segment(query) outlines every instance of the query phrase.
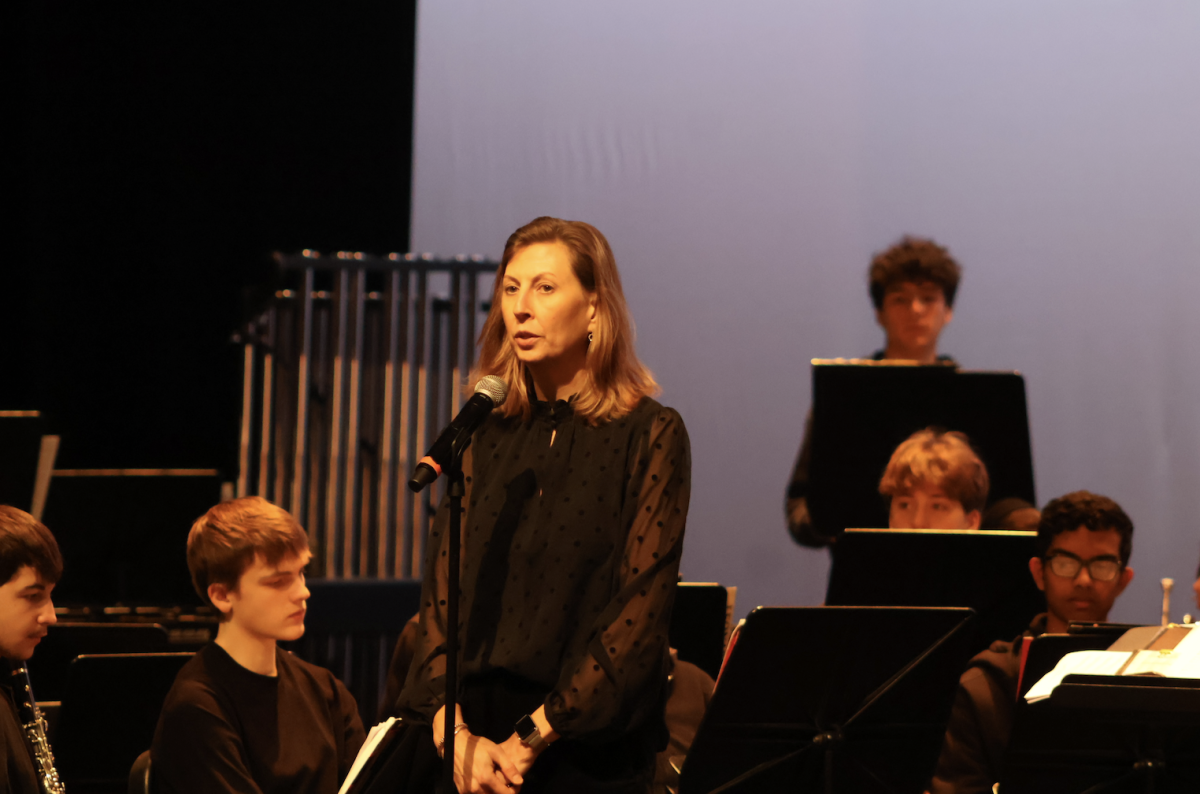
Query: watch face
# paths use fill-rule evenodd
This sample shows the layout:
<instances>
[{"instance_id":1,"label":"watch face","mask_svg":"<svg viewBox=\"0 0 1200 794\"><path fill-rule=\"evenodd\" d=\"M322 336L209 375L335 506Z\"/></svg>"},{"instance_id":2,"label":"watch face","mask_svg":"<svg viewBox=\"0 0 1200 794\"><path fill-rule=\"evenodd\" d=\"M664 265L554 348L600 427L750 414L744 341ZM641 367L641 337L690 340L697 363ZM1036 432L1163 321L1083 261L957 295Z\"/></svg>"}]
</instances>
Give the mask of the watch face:
<instances>
[{"instance_id":1,"label":"watch face","mask_svg":"<svg viewBox=\"0 0 1200 794\"><path fill-rule=\"evenodd\" d=\"M517 735L524 741L533 734L537 732L536 725L529 715L524 715L516 724L514 730Z\"/></svg>"}]
</instances>

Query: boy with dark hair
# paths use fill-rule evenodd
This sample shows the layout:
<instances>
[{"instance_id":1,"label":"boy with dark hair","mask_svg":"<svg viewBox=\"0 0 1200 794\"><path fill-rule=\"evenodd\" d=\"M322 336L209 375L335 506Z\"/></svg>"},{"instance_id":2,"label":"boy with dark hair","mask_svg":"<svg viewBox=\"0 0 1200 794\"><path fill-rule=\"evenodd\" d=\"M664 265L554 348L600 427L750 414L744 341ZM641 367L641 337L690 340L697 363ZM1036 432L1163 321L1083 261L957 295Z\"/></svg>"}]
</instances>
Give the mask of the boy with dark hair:
<instances>
[{"instance_id":1,"label":"boy with dark hair","mask_svg":"<svg viewBox=\"0 0 1200 794\"><path fill-rule=\"evenodd\" d=\"M51 594L62 573L63 563L57 543L47 528L27 513L16 508L0 505L0 579L4 584L0 586L0 701L0 733L3 737L4 751L0 759L0 779L5 785L5 791L17 794L39 794L40 790L35 763L27 743L17 707L18 692L14 692L13 672L32 656L36 647L56 620Z\"/></svg>"},{"instance_id":2,"label":"boy with dark hair","mask_svg":"<svg viewBox=\"0 0 1200 794\"><path fill-rule=\"evenodd\" d=\"M889 529L943 529L948 530L979 529L982 511L986 503L989 487L989 477L985 466L971 447L964 433L928 428L915 433L898 446L891 458L879 485L880 493L889 498Z\"/></svg>"},{"instance_id":3,"label":"boy with dark hair","mask_svg":"<svg viewBox=\"0 0 1200 794\"><path fill-rule=\"evenodd\" d=\"M1041 519L1041 512L1032 504L1018 497L1009 497L1000 500L989 506L984 513L981 522L981 529L1036 532Z\"/></svg>"},{"instance_id":4,"label":"boy with dark hair","mask_svg":"<svg viewBox=\"0 0 1200 794\"><path fill-rule=\"evenodd\" d=\"M946 248L929 239L904 235L898 242L874 257L868 271L869 293L876 312L876 320L885 333L885 346L870 357L876 360L904 360L924 364L942 363L955 366L953 358L938 353L938 342L941 332L953 317L953 307L961 277L961 269ZM785 498L785 514L790 535L798 544L814 547L828 546L836 536L813 526L807 504L810 479L812 412L806 419L804 435Z\"/></svg>"},{"instance_id":5,"label":"boy with dark hair","mask_svg":"<svg viewBox=\"0 0 1200 794\"><path fill-rule=\"evenodd\" d=\"M298 659L277 647L277 643L302 637L306 607L305 567L311 556L305 531L287 512L261 498L251 496L219 504L195 522L188 537L187 558L194 585L201 598L221 612L217 640L203 649L181 670L165 702L152 746L152 774L156 790L165 794L224 792L311 794L335 794L363 742L364 732L354 699L332 673Z\"/></svg>"},{"instance_id":6,"label":"boy with dark hair","mask_svg":"<svg viewBox=\"0 0 1200 794\"><path fill-rule=\"evenodd\" d=\"M1013 722L1025 643L1042 633L1066 633L1071 621L1104 622L1115 600L1135 575L1128 565L1132 549L1133 522L1113 499L1079 490L1049 502L1043 511L1036 541L1036 554L1028 564L1036 585L1046 594L1047 612L1036 617L1027 631L1013 642L997 642L973 658L960 680L941 753L930 787L931 794L986 794L998 780Z\"/></svg>"},{"instance_id":7,"label":"boy with dark hair","mask_svg":"<svg viewBox=\"0 0 1200 794\"><path fill-rule=\"evenodd\" d=\"M938 362L937 345L941 330L952 320L954 302L961 277L961 268L945 248L928 239L905 236L898 242L874 258L869 271L869 289L876 312L876 320L886 333L886 348L875 355L876 359L903 359L926 363Z\"/></svg>"}]
</instances>

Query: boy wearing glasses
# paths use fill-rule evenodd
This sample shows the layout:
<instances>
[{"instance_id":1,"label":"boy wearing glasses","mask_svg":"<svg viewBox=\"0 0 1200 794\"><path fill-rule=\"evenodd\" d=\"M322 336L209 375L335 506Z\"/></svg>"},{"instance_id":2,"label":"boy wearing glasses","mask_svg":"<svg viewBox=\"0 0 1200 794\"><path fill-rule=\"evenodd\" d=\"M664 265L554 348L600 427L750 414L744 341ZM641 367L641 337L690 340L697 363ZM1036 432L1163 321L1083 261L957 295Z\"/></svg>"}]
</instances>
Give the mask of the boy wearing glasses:
<instances>
[{"instance_id":1,"label":"boy wearing glasses","mask_svg":"<svg viewBox=\"0 0 1200 794\"><path fill-rule=\"evenodd\" d=\"M307 598L305 568L311 556L306 532L289 513L261 498L253 495L215 505L193 525L187 541L187 559L193 582L201 598L221 612L217 640L200 651L181 671L165 701L151 749L152 772L159 794L208 794L215 791L255 794L336 794L365 738L354 698L331 672L303 661L276 646L279 641L297 640L303 635Z\"/></svg>"},{"instance_id":2,"label":"boy wearing glasses","mask_svg":"<svg viewBox=\"0 0 1200 794\"><path fill-rule=\"evenodd\" d=\"M1106 622L1110 608L1135 575L1128 563L1131 555L1133 522L1113 499L1079 490L1049 502L1043 511L1036 540L1036 556L1029 561L1030 573L1046 598L1047 612L1036 617L1027 631L1013 642L997 642L973 658L960 680L940 757L930 787L931 794L961 794L990 792L998 780L1013 721L1025 642L1042 633L1066 633L1071 621Z\"/></svg>"},{"instance_id":3,"label":"boy wearing glasses","mask_svg":"<svg viewBox=\"0 0 1200 794\"><path fill-rule=\"evenodd\" d=\"M924 364L956 365L952 358L938 353L939 335L953 317L953 307L961 276L961 268L946 248L932 240L907 235L874 257L868 272L869 292L875 311L876 321L885 333L885 346L870 357L875 360L901 360ZM828 546L836 536L812 524L807 505L810 480L812 413L806 419L803 439L785 497L785 514L790 535L797 543L812 547Z\"/></svg>"}]
</instances>

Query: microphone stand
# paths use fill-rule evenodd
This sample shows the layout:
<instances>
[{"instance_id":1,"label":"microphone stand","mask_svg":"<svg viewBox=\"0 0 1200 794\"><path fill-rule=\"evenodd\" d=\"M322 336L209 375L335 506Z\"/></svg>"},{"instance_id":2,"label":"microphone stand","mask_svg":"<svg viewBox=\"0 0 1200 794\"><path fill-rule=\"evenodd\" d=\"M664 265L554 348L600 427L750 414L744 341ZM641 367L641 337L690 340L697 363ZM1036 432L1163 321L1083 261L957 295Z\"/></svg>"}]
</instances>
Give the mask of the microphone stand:
<instances>
[{"instance_id":1,"label":"microphone stand","mask_svg":"<svg viewBox=\"0 0 1200 794\"><path fill-rule=\"evenodd\" d=\"M471 435L466 435L465 442L455 446L449 464L443 471L447 478L449 503L449 533L447 553L448 564L447 581L447 618L446 647L443 785L444 794L454 794L456 790L454 779L454 758L458 668L459 624L459 587L461 544L462 503L465 492L462 457L471 441Z\"/></svg>"},{"instance_id":2,"label":"microphone stand","mask_svg":"<svg viewBox=\"0 0 1200 794\"><path fill-rule=\"evenodd\" d=\"M439 469L431 458L422 459L414 471L408 485L412 491L419 492L434 481L440 474L446 476L449 516L447 555L446 629L445 646L446 650L442 787L444 794L455 794L454 773L455 734L458 673L461 543L463 504L465 488L462 466L463 456L472 441L472 427L470 422L459 425L453 439L447 439L448 433L444 433L435 444L435 448L449 447L447 463ZM501 392L494 404L502 404L504 396ZM476 392L490 398L491 394L486 390ZM456 428L453 423L447 430Z\"/></svg>"}]
</instances>

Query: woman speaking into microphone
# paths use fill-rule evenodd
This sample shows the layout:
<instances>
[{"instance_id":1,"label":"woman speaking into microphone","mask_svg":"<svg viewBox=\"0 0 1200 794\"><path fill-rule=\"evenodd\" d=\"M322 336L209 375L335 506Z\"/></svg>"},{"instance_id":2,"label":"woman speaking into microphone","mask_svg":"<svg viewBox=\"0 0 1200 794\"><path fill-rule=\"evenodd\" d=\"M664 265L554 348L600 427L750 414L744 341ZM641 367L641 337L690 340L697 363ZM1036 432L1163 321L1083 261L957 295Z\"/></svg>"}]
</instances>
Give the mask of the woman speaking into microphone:
<instances>
[{"instance_id":1,"label":"woman speaking into microphone","mask_svg":"<svg viewBox=\"0 0 1200 794\"><path fill-rule=\"evenodd\" d=\"M460 792L649 792L655 752L666 744L662 694L669 667L667 637L690 492L690 444L680 415L652 400L657 384L635 355L632 328L613 254L604 236L589 224L541 216L508 238L496 278L492 307L482 331L479 376L497 375L509 384L508 398L475 433L463 461L466 489L463 505L458 707L452 716L444 710L448 506L442 503L427 545L418 646L396 708L432 726L435 740L442 738L446 718L455 720L455 781Z\"/></svg>"}]
</instances>

